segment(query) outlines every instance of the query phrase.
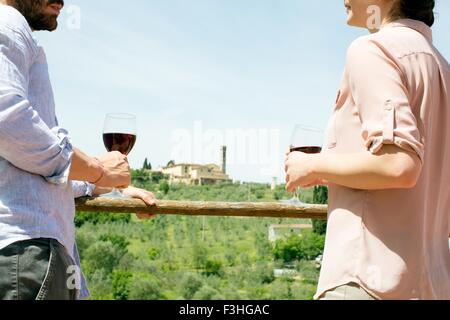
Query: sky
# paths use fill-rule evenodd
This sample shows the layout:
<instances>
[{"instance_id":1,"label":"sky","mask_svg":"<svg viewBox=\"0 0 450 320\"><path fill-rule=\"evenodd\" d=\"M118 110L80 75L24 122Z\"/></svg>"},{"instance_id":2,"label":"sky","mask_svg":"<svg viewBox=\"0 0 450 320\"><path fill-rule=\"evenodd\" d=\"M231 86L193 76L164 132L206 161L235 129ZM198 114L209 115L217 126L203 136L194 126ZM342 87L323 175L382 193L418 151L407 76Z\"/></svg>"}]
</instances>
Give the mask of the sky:
<instances>
[{"instance_id":1,"label":"sky","mask_svg":"<svg viewBox=\"0 0 450 320\"><path fill-rule=\"evenodd\" d=\"M59 19L58 31L36 33L36 37L46 51L60 125L69 130L74 146L93 156L106 152L102 139L103 121L107 113L117 112L137 114L138 123L137 142L129 157L132 168L140 168L147 157L154 168L167 165L168 161L200 163L219 163L219 146L228 145L228 172L233 180L270 183L273 176L284 182L283 161L295 125L300 124L325 129L334 103L345 63L346 51L351 42L358 37L367 34L366 30L347 27L343 0L135 0L126 2L117 0L66 0L66 5ZM450 0L437 0L437 19L434 28L434 44L450 60L450 42L448 36L450 24Z\"/></svg>"}]
</instances>

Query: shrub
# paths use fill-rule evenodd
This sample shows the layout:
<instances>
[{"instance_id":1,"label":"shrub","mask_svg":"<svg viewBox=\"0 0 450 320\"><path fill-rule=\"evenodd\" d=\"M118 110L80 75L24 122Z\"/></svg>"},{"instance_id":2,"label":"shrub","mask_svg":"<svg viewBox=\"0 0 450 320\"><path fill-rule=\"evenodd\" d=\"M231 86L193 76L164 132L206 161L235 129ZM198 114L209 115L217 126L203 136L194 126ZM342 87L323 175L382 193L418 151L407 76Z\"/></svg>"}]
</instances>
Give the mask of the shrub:
<instances>
[{"instance_id":1,"label":"shrub","mask_svg":"<svg viewBox=\"0 0 450 320\"><path fill-rule=\"evenodd\" d=\"M126 250L129 243L124 236L119 235L111 233L106 234L102 235L99 238L100 241L110 242L114 245L124 250Z\"/></svg>"},{"instance_id":2,"label":"shrub","mask_svg":"<svg viewBox=\"0 0 450 320\"><path fill-rule=\"evenodd\" d=\"M167 181L165 180L163 180L159 185L159 191L160 191L164 193L164 195L167 195L169 193L170 187Z\"/></svg>"},{"instance_id":3,"label":"shrub","mask_svg":"<svg viewBox=\"0 0 450 320\"><path fill-rule=\"evenodd\" d=\"M224 274L222 263L222 262L218 260L208 259L205 264L203 274L207 276L215 276L222 277Z\"/></svg>"},{"instance_id":4,"label":"shrub","mask_svg":"<svg viewBox=\"0 0 450 320\"><path fill-rule=\"evenodd\" d=\"M150 260L156 260L160 255L160 250L157 248L152 247L147 250L147 254Z\"/></svg>"},{"instance_id":5,"label":"shrub","mask_svg":"<svg viewBox=\"0 0 450 320\"><path fill-rule=\"evenodd\" d=\"M187 274L183 279L181 283L181 293L186 300L191 300L198 291L203 286L203 282L201 278L199 276L192 274Z\"/></svg>"},{"instance_id":6,"label":"shrub","mask_svg":"<svg viewBox=\"0 0 450 320\"><path fill-rule=\"evenodd\" d=\"M324 236L316 234L312 232L304 231L300 236L294 235L285 240L279 240L277 241L273 250L276 259L280 259L286 262L290 262L296 260L310 260L314 259L323 252L324 244Z\"/></svg>"},{"instance_id":7,"label":"shrub","mask_svg":"<svg viewBox=\"0 0 450 320\"><path fill-rule=\"evenodd\" d=\"M314 188L313 197L313 203L318 204L327 204L328 202L328 188L323 186L318 186ZM327 225L327 221L313 219L312 221L313 225L313 229L315 233L322 235L326 234Z\"/></svg>"},{"instance_id":8,"label":"shrub","mask_svg":"<svg viewBox=\"0 0 450 320\"><path fill-rule=\"evenodd\" d=\"M196 300L222 300L224 299L217 290L209 286L205 285L194 295L193 299Z\"/></svg>"},{"instance_id":9,"label":"shrub","mask_svg":"<svg viewBox=\"0 0 450 320\"><path fill-rule=\"evenodd\" d=\"M327 226L327 221L323 220L321 220L313 219L312 221L313 229L314 233L321 235L325 235L326 234Z\"/></svg>"},{"instance_id":10,"label":"shrub","mask_svg":"<svg viewBox=\"0 0 450 320\"><path fill-rule=\"evenodd\" d=\"M118 265L120 261L127 252L127 250L109 241L100 241L90 246L85 252L85 257L84 257L87 267L88 271L93 271L97 269L103 269L106 273L111 273L114 268Z\"/></svg>"},{"instance_id":11,"label":"shrub","mask_svg":"<svg viewBox=\"0 0 450 320\"><path fill-rule=\"evenodd\" d=\"M113 296L115 300L128 300L129 295L130 291L129 287L130 285L130 281L132 277L132 275L130 272L121 270L117 270L113 272L112 276L112 280Z\"/></svg>"},{"instance_id":12,"label":"shrub","mask_svg":"<svg viewBox=\"0 0 450 320\"><path fill-rule=\"evenodd\" d=\"M265 284L269 284L273 282L275 279L274 273L274 269L272 265L263 262L259 262L253 271L259 283Z\"/></svg>"},{"instance_id":13,"label":"shrub","mask_svg":"<svg viewBox=\"0 0 450 320\"><path fill-rule=\"evenodd\" d=\"M129 299L134 300L159 300L164 298L159 282L155 279L147 278L141 278L135 277L130 286Z\"/></svg>"},{"instance_id":14,"label":"shrub","mask_svg":"<svg viewBox=\"0 0 450 320\"><path fill-rule=\"evenodd\" d=\"M131 219L131 215L129 214L106 213L93 213L79 212L75 217L75 227L79 228L87 223L91 223L95 225L109 222L120 223L129 223Z\"/></svg>"}]
</instances>

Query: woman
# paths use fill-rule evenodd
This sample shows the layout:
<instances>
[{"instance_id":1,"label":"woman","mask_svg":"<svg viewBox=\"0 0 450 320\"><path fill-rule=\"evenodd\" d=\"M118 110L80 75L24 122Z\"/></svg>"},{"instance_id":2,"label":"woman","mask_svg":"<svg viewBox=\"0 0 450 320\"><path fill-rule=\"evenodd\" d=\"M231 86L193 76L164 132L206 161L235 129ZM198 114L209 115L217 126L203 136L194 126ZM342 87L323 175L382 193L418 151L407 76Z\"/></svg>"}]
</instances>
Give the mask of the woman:
<instances>
[{"instance_id":1,"label":"woman","mask_svg":"<svg viewBox=\"0 0 450 320\"><path fill-rule=\"evenodd\" d=\"M286 159L287 189L292 192L297 187L306 187L318 184L329 184L329 212L327 236L321 273L316 299L450 299L450 254L448 244L448 227L450 206L450 66L433 46L431 26L434 22L434 0L345 0L349 25L368 28L371 34L357 39L349 48L346 68L327 134L327 143L322 154L310 155L297 152L288 154ZM373 24L379 19L380 25Z\"/></svg>"}]
</instances>

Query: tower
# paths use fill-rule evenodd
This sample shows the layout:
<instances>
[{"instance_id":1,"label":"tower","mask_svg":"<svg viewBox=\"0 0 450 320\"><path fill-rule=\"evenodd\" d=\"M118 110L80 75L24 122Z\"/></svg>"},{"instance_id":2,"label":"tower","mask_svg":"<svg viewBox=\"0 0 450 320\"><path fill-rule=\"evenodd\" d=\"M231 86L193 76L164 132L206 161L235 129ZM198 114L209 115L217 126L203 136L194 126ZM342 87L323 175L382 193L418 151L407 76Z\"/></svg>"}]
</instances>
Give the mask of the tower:
<instances>
[{"instance_id":1,"label":"tower","mask_svg":"<svg viewBox=\"0 0 450 320\"><path fill-rule=\"evenodd\" d=\"M227 148L226 146L222 146L220 149L220 153L221 167L222 172L225 174L227 173Z\"/></svg>"},{"instance_id":2,"label":"tower","mask_svg":"<svg viewBox=\"0 0 450 320\"><path fill-rule=\"evenodd\" d=\"M273 177L272 179L271 190L275 190L278 183L278 179L277 177Z\"/></svg>"}]
</instances>

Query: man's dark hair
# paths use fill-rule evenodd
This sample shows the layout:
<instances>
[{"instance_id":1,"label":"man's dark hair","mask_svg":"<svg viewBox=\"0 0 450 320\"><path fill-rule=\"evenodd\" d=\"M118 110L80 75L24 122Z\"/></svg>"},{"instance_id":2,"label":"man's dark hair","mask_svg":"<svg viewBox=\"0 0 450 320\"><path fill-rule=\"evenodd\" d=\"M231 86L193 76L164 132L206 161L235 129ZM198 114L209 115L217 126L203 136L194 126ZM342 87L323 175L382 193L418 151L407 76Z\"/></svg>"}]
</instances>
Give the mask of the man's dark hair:
<instances>
[{"instance_id":1,"label":"man's dark hair","mask_svg":"<svg viewBox=\"0 0 450 320\"><path fill-rule=\"evenodd\" d=\"M397 5L394 11L394 18L403 18L412 19L424 22L426 24L431 27L434 24L435 18L434 10L435 6L435 0L399 0Z\"/></svg>"}]
</instances>

